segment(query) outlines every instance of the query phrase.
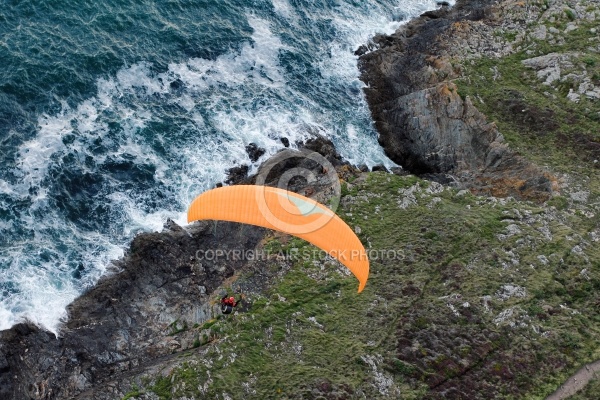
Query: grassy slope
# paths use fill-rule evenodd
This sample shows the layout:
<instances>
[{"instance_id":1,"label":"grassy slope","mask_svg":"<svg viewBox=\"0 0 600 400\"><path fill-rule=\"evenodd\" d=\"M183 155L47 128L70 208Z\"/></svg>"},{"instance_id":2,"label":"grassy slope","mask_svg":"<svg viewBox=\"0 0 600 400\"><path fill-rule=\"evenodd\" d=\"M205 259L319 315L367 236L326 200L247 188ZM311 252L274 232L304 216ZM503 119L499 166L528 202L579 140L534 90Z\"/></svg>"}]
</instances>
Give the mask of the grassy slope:
<instances>
[{"instance_id":1,"label":"grassy slope","mask_svg":"<svg viewBox=\"0 0 600 400\"><path fill-rule=\"evenodd\" d=\"M138 380L127 398L151 398L151 392L162 399L183 398L369 398L421 398L435 395L435 391L449 384L479 393L482 398L544 398L583 363L600 358L600 249L593 233L600 234L598 203L600 184L593 144L600 141L600 104L582 97L578 105L564 98L573 85L568 81L546 87L519 61L552 52L581 51L573 70L585 68L598 85L600 61L598 54L587 52L592 26L583 24L576 30L564 35L565 43L557 46L531 40L525 50L499 60L484 59L462 66L466 78L457 82L461 96L470 95L477 107L497 123L512 148L563 177L572 187L545 205L477 197L451 189L441 189L417 178L371 173L346 186L339 214L353 227L361 227L361 240L373 250L394 250L395 259L372 259L370 279L364 293L356 294L357 281L335 262L317 257L307 260L285 261L274 258L257 266L274 279L267 292L247 292L249 310L196 327L198 348L182 358L178 368ZM313 248L300 240L278 237L264 245L273 252ZM593 381L576 399L595 398L599 381ZM590 191L587 203L570 197L568 191ZM570 18L566 13L551 25L563 31ZM252 282L252 272L242 273L239 282ZM522 116L514 112L517 107L527 110Z\"/></svg>"},{"instance_id":2,"label":"grassy slope","mask_svg":"<svg viewBox=\"0 0 600 400\"><path fill-rule=\"evenodd\" d=\"M520 61L552 53L580 53L571 59L573 67L561 70L562 78L571 73L580 74L584 71L596 86L600 85L600 55L597 50L590 52L590 47L598 47L598 22L580 22L575 30L563 34L570 20L566 14L558 14L555 22L538 21L550 28L555 28L562 32L558 35L565 40L560 44L553 44L528 37L520 45L524 49L502 59L482 58L463 64L463 78L456 82L462 97L470 96L475 106L497 124L511 148L517 151L539 165L549 167L554 173L564 173L576 176L590 176L591 180L588 185L597 197L600 193L600 180L598 172L600 165L600 101L586 98L583 94L577 104L566 98L570 89L577 91L578 85L570 77L545 86L542 79L537 79L535 71L524 66ZM599 17L600 7L592 7ZM507 35L499 30L498 36Z\"/></svg>"},{"instance_id":3,"label":"grassy slope","mask_svg":"<svg viewBox=\"0 0 600 400\"><path fill-rule=\"evenodd\" d=\"M598 309L600 282L600 249L589 242L588 233L599 221L577 213L508 200L484 199L409 177L372 173L363 181L349 185L339 213L352 226L361 226L361 239L375 250L395 250L396 259L373 259L369 281L364 293L356 294L357 281L333 261L320 258L287 262L274 258L262 267L273 272L288 271L276 278L266 294L249 293L250 310L211 322L210 328L195 327L204 344L164 378L151 377L139 383L138 393L153 391L165 399L188 397L203 398L318 398L421 398L429 388L460 377L469 370L470 376L498 388L498 394L507 398L519 398L525 393L542 399L581 363L600 357L600 313ZM296 239L274 239L266 245L272 252L311 249L310 245ZM252 278L248 273L239 277L239 282ZM581 253L572 251L577 244L583 249Z\"/></svg>"}]
</instances>

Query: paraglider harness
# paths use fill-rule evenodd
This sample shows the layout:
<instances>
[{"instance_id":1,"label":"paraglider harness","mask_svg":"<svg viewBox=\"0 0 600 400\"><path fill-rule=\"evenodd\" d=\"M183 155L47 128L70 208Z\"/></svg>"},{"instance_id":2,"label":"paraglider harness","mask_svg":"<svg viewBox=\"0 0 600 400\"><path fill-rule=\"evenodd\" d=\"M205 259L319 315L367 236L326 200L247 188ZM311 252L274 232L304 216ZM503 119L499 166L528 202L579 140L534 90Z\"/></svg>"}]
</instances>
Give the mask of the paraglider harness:
<instances>
[{"instance_id":1,"label":"paraglider harness","mask_svg":"<svg viewBox=\"0 0 600 400\"><path fill-rule=\"evenodd\" d=\"M233 296L229 297L226 295L221 298L221 310L223 314L230 314L233 310L233 308L237 306L240 303L241 299L238 301L235 300Z\"/></svg>"}]
</instances>

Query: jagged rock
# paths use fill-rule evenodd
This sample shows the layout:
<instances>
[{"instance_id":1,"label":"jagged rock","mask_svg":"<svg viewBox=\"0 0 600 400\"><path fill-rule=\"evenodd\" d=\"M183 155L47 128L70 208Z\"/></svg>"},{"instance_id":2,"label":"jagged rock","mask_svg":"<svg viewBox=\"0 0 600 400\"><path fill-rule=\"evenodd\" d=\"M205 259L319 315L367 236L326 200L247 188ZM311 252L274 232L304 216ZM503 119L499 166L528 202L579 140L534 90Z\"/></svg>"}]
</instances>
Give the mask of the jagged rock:
<instances>
[{"instance_id":1,"label":"jagged rock","mask_svg":"<svg viewBox=\"0 0 600 400\"><path fill-rule=\"evenodd\" d=\"M309 139L304 143L299 146L302 149L310 150L319 153L335 166L337 166L347 163L342 160L341 155L337 151L332 141L318 134L313 137Z\"/></svg>"},{"instance_id":2,"label":"jagged rock","mask_svg":"<svg viewBox=\"0 0 600 400\"><path fill-rule=\"evenodd\" d=\"M376 164L378 165L374 165L371 170L374 172L378 171L385 172L389 172L389 170L384 166L386 165L380 164Z\"/></svg>"},{"instance_id":3,"label":"jagged rock","mask_svg":"<svg viewBox=\"0 0 600 400\"><path fill-rule=\"evenodd\" d=\"M426 18L436 19L444 16L447 14L448 10L447 8L440 8L442 9L428 11L422 14L421 13L421 17Z\"/></svg>"},{"instance_id":4,"label":"jagged rock","mask_svg":"<svg viewBox=\"0 0 600 400\"><path fill-rule=\"evenodd\" d=\"M74 301L68 308L68 320L60 330L60 337L29 324L22 324L0 333L0 353L7 361L0 371L2 399L70 398L114 378L116 374L128 371L159 356L170 354L171 348L158 340L148 343L149 336L157 339L164 337L170 323L179 320L192 324L210 319L208 297L196 291L200 284L212 291L239 266L240 262L229 261L222 273L209 275L203 272L192 274L194 263L190 261L198 252L214 248L217 244L221 248L238 248L242 246L254 246L262 236L261 228L247 230L240 236L240 227L230 223L222 223L216 233L208 223L196 225L188 231L181 229L139 235L133 241L128 255L118 262L122 272L103 277L95 287ZM45 390L46 396L40 395Z\"/></svg>"},{"instance_id":5,"label":"jagged rock","mask_svg":"<svg viewBox=\"0 0 600 400\"><path fill-rule=\"evenodd\" d=\"M169 230L175 232L179 232L183 231L183 228L171 219L170 218L164 223L163 227L164 229Z\"/></svg>"},{"instance_id":6,"label":"jagged rock","mask_svg":"<svg viewBox=\"0 0 600 400\"><path fill-rule=\"evenodd\" d=\"M256 162L259 158L265 154L266 150L263 148L259 147L254 143L249 143L245 148L246 151L249 157L252 162Z\"/></svg>"},{"instance_id":7,"label":"jagged rock","mask_svg":"<svg viewBox=\"0 0 600 400\"><path fill-rule=\"evenodd\" d=\"M567 95L567 99L568 99L573 102L578 103L580 99L580 95L576 92L575 92L571 89L569 89L569 93Z\"/></svg>"},{"instance_id":8,"label":"jagged rock","mask_svg":"<svg viewBox=\"0 0 600 400\"><path fill-rule=\"evenodd\" d=\"M502 138L494 124L487 123L484 116L473 106L469 99L462 100L454 84L443 83L434 87L418 91L399 97L393 102L387 103L387 114L393 114L395 128L403 135L390 135L381 141L387 154L394 154L402 163L403 167L419 174L428 173L445 173L460 169L477 169L485 166L485 155L492 141L501 144Z\"/></svg>"},{"instance_id":9,"label":"jagged rock","mask_svg":"<svg viewBox=\"0 0 600 400\"><path fill-rule=\"evenodd\" d=\"M272 186L284 187L288 190L307 195L312 189L330 186L334 178L337 179L335 168L325 158L321 159L316 157L310 158L306 155L313 153L310 151L304 151L285 149L276 154L259 168L256 176L250 179L253 184L259 176L261 180L260 184L266 184ZM280 177L284 176L285 172L291 170L295 171L293 176L280 180ZM331 165L331 170L326 170L326 165ZM306 186L313 188L305 191Z\"/></svg>"},{"instance_id":10,"label":"jagged rock","mask_svg":"<svg viewBox=\"0 0 600 400\"><path fill-rule=\"evenodd\" d=\"M369 50L367 46L365 45L361 45L354 53L354 55L359 56L360 56L367 53Z\"/></svg>"},{"instance_id":11,"label":"jagged rock","mask_svg":"<svg viewBox=\"0 0 600 400\"><path fill-rule=\"evenodd\" d=\"M217 223L202 221L183 228L169 219L163 232L140 234L134 238L124 258L113 262L113 272L102 277L95 286L83 294L67 307L68 317L60 328L58 337L53 334L30 323L22 323L0 332L0 396L1 400L76 399L109 400L122 397L130 390L131 376L143 376L157 366L167 364L196 340L197 331L188 329L195 324L201 324L215 316L211 298L224 281L253 261L234 257L215 257L215 250L219 248L225 255L229 252L254 250L266 234L263 228L221 221ZM318 179L318 183L307 186L297 185L297 191L310 190L315 198L325 202L331 195L332 181L319 165L303 157L300 151L284 150L292 153L291 163L280 167L274 171L282 174L290 168L301 166ZM323 139L317 139L308 144L344 165L331 143ZM267 282L256 282L258 291Z\"/></svg>"},{"instance_id":12,"label":"jagged rock","mask_svg":"<svg viewBox=\"0 0 600 400\"><path fill-rule=\"evenodd\" d=\"M487 32L480 27L495 23L494 1L475 2L458 1L454 8L434 19L429 16L423 17L409 23L390 36L377 38L380 48L360 57L361 78L367 85L365 91L372 115L380 135L379 140L389 157L408 171L417 174L452 174L460 184L484 193L546 200L552 192L552 177L515 154L503 143L503 139L495 124L489 123L468 98L461 98L455 85L447 80L457 76L458 72L449 61L448 55L458 56L457 52L473 43L477 52L485 38L474 33Z\"/></svg>"},{"instance_id":13,"label":"jagged rock","mask_svg":"<svg viewBox=\"0 0 600 400\"><path fill-rule=\"evenodd\" d=\"M576 23L572 22L570 23L568 23L566 28L564 32L567 33L572 31L578 29L578 27Z\"/></svg>"},{"instance_id":14,"label":"jagged rock","mask_svg":"<svg viewBox=\"0 0 600 400\"><path fill-rule=\"evenodd\" d=\"M178 90L182 88L183 88L184 84L182 80L181 79L177 79L169 83L170 88L177 91Z\"/></svg>"},{"instance_id":15,"label":"jagged rock","mask_svg":"<svg viewBox=\"0 0 600 400\"><path fill-rule=\"evenodd\" d=\"M242 165L240 166L233 167L228 170L228 176L224 183L231 184L239 184L243 182L248 178L249 166L247 165Z\"/></svg>"},{"instance_id":16,"label":"jagged rock","mask_svg":"<svg viewBox=\"0 0 600 400\"><path fill-rule=\"evenodd\" d=\"M522 61L522 64L532 69L536 70L537 77L541 80L544 80L544 84L550 85L561 78L561 70L562 70L574 67L570 59L578 56L578 53L551 53L549 54L528 59Z\"/></svg>"},{"instance_id":17,"label":"jagged rock","mask_svg":"<svg viewBox=\"0 0 600 400\"><path fill-rule=\"evenodd\" d=\"M547 36L547 29L545 25L539 25L533 32L531 35L534 39L542 40L546 40Z\"/></svg>"},{"instance_id":18,"label":"jagged rock","mask_svg":"<svg viewBox=\"0 0 600 400\"><path fill-rule=\"evenodd\" d=\"M396 166L395 167L391 167L390 170L393 174L398 175L405 175L408 173L402 167Z\"/></svg>"}]
</instances>

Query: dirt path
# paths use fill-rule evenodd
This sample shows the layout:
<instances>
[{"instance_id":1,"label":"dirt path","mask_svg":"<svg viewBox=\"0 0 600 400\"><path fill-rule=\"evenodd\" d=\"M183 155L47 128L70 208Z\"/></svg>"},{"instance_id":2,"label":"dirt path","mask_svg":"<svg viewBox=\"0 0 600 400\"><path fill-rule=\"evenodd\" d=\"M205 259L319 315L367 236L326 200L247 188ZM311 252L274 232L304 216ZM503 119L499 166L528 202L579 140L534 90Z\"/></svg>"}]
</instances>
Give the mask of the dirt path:
<instances>
[{"instance_id":1,"label":"dirt path","mask_svg":"<svg viewBox=\"0 0 600 400\"><path fill-rule=\"evenodd\" d=\"M546 400L561 400L566 399L585 387L589 382L591 380L595 378L600 378L600 360L585 365L576 372L570 377L553 393L546 398Z\"/></svg>"}]
</instances>

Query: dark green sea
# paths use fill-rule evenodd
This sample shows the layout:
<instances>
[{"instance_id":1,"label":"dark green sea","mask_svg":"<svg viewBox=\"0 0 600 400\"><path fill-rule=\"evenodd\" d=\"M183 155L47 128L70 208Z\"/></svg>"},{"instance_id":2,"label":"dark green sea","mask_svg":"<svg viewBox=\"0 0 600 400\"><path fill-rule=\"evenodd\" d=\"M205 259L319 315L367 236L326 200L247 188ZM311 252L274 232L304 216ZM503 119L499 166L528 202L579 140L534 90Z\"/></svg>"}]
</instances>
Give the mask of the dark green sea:
<instances>
[{"instance_id":1,"label":"dark green sea","mask_svg":"<svg viewBox=\"0 0 600 400\"><path fill-rule=\"evenodd\" d=\"M282 136L292 144L317 133L332 139L343 156L354 164L391 164L379 146L359 80L354 51L376 33L390 33L409 18L436 6L431 0L313 0L231 1L195 0L0 0L0 329L6 329L24 317L56 330L66 305L101 276L111 260L119 257L132 237L140 231L160 230L167 217L184 224L186 207L196 195L224 180L228 167L250 163L244 147L252 142L268 150L252 167L282 148Z\"/></svg>"}]
</instances>

